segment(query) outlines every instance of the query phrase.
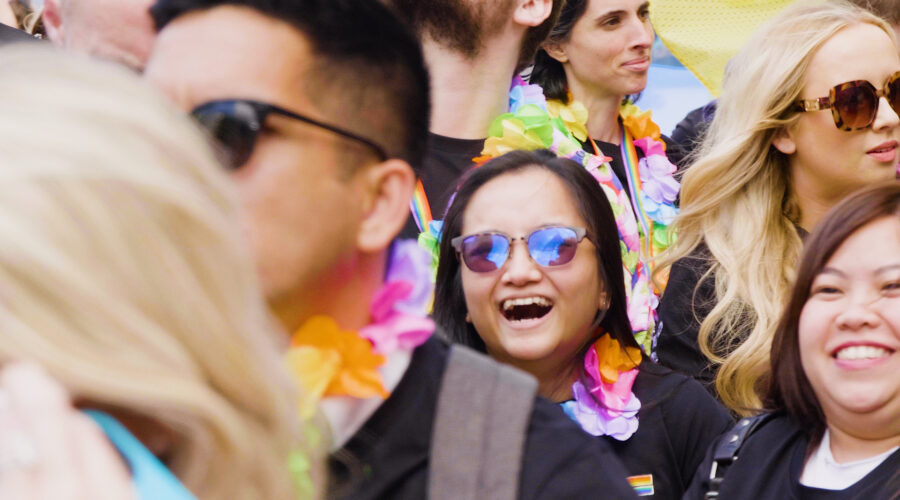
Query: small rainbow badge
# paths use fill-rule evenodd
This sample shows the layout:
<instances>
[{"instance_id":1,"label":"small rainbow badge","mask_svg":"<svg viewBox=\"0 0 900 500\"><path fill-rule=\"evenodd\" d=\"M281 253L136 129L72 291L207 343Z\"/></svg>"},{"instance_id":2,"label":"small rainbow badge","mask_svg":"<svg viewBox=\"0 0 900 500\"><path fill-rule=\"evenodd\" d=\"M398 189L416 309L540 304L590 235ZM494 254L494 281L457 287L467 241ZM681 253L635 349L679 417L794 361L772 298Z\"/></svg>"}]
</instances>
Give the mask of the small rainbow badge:
<instances>
[{"instance_id":1,"label":"small rainbow badge","mask_svg":"<svg viewBox=\"0 0 900 500\"><path fill-rule=\"evenodd\" d=\"M638 496L650 496L654 495L654 490L652 474L648 474L644 475L629 476L627 480L636 492Z\"/></svg>"}]
</instances>

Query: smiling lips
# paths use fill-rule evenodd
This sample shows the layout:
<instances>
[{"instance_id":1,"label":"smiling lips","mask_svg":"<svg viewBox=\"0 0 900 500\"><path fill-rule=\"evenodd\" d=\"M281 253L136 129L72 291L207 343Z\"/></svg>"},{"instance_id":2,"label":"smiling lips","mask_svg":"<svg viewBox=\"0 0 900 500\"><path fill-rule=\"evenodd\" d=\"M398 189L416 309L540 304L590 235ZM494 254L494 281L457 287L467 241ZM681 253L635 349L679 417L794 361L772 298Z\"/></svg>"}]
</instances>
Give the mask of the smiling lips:
<instances>
[{"instance_id":1,"label":"smiling lips","mask_svg":"<svg viewBox=\"0 0 900 500\"><path fill-rule=\"evenodd\" d=\"M868 151L867 154L877 161L886 163L889 162L895 162L897 158L896 157L898 142L894 140L888 141Z\"/></svg>"},{"instance_id":2,"label":"smiling lips","mask_svg":"<svg viewBox=\"0 0 900 500\"><path fill-rule=\"evenodd\" d=\"M644 72L648 70L650 65L650 57L646 56L641 57L637 58L624 62L622 66L629 70L636 72Z\"/></svg>"},{"instance_id":3,"label":"smiling lips","mask_svg":"<svg viewBox=\"0 0 900 500\"><path fill-rule=\"evenodd\" d=\"M501 302L500 307L500 311L507 320L514 322L538 319L549 313L553 307L553 302L545 297L538 296L508 299Z\"/></svg>"}]
</instances>

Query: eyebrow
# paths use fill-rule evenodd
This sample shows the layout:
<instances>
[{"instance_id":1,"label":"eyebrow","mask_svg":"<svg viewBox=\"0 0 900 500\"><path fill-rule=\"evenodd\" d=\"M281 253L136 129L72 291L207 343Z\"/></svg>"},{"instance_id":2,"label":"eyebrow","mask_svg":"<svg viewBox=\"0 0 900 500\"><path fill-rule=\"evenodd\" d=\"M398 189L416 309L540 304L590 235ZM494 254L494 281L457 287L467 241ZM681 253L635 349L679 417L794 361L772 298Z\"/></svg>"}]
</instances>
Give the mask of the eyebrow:
<instances>
[{"instance_id":1,"label":"eyebrow","mask_svg":"<svg viewBox=\"0 0 900 500\"><path fill-rule=\"evenodd\" d=\"M628 11L625 9L618 9L614 10L608 11L602 13L596 17L596 20L600 20L607 17L614 15L620 15L627 14ZM644 9L649 8L649 2L645 2L639 6L635 11L640 11Z\"/></svg>"},{"instance_id":2,"label":"eyebrow","mask_svg":"<svg viewBox=\"0 0 900 500\"><path fill-rule=\"evenodd\" d=\"M894 270L900 270L900 263L895 264L889 264L875 269L874 274L879 275ZM842 277L847 277L846 273L838 269L831 267L823 267L817 275L827 274L831 274L836 275Z\"/></svg>"}]
</instances>

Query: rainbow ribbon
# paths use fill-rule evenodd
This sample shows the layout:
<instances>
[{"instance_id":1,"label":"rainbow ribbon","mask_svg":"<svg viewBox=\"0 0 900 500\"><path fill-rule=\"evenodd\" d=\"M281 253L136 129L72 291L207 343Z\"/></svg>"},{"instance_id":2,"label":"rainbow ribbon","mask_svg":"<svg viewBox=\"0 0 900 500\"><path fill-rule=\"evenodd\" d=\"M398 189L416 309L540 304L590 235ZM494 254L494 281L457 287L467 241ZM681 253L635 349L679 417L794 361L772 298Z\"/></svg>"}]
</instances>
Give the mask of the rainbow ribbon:
<instances>
[{"instance_id":1,"label":"rainbow ribbon","mask_svg":"<svg viewBox=\"0 0 900 500\"><path fill-rule=\"evenodd\" d=\"M640 224L644 234L643 243L645 255L648 258L652 257L652 231L654 222L644 209L640 195L641 191L641 179L639 173L639 160L632 136L628 131L624 124L620 125L622 134L621 149L621 154L625 169L627 180L627 185L636 218Z\"/></svg>"},{"instance_id":2,"label":"rainbow ribbon","mask_svg":"<svg viewBox=\"0 0 900 500\"><path fill-rule=\"evenodd\" d=\"M422 181L420 178L417 182L416 189L410 203L410 210L417 225L420 232L424 232L428 230L429 225L433 219L430 207Z\"/></svg>"}]
</instances>

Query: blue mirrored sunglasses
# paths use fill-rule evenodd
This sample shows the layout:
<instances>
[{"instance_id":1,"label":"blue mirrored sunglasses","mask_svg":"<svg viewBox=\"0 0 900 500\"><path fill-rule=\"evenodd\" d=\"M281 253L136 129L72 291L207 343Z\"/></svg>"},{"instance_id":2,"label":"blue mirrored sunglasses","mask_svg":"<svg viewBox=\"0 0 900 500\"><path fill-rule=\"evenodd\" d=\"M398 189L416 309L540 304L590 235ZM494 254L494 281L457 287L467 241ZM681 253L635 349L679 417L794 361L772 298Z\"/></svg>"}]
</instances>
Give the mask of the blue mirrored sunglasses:
<instances>
[{"instance_id":1,"label":"blue mirrored sunglasses","mask_svg":"<svg viewBox=\"0 0 900 500\"><path fill-rule=\"evenodd\" d=\"M516 240L526 241L529 254L536 264L546 267L565 265L574 258L578 245L586 236L586 229L569 227L544 227L536 230L526 236L512 238L505 234L496 232L488 232L455 237L451 241L451 245L461 257L467 268L476 273L490 272L499 269L508 259L512 242Z\"/></svg>"}]
</instances>

